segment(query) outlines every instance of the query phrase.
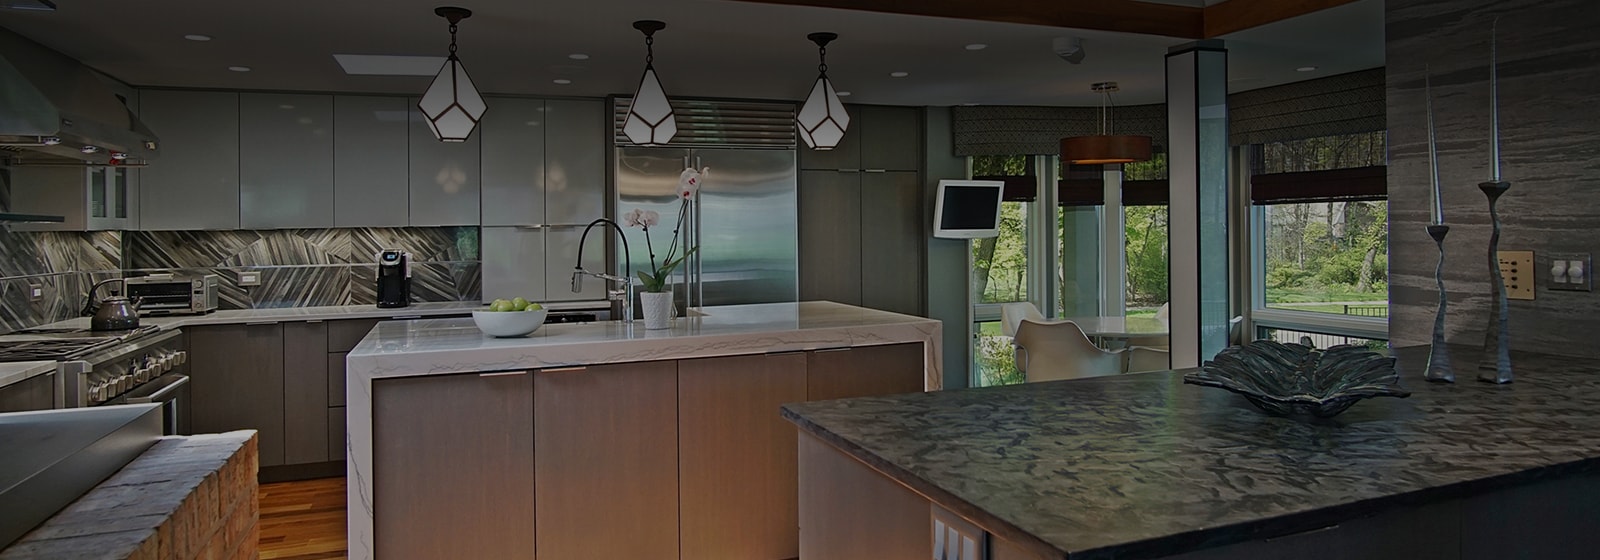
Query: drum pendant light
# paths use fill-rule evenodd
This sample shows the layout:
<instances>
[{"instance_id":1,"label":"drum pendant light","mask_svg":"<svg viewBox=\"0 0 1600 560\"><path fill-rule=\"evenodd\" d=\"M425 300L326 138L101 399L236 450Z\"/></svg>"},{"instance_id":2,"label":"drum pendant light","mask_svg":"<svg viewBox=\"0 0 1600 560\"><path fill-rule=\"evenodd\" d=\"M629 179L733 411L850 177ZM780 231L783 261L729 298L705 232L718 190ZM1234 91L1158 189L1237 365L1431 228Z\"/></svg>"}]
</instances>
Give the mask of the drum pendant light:
<instances>
[{"instance_id":1,"label":"drum pendant light","mask_svg":"<svg viewBox=\"0 0 1600 560\"><path fill-rule=\"evenodd\" d=\"M796 116L796 123L800 130L800 136L807 146L818 151L830 150L836 147L842 139L848 126L850 119L827 75L826 52L826 44L838 38L835 33L820 32L809 34L807 38L818 45L819 51L819 75L809 95Z\"/></svg>"},{"instance_id":2,"label":"drum pendant light","mask_svg":"<svg viewBox=\"0 0 1600 560\"><path fill-rule=\"evenodd\" d=\"M1101 82L1092 85L1092 90L1102 94L1100 133L1096 135L1064 138L1060 141L1060 155L1062 159L1077 165L1116 164L1146 161L1152 157L1152 140L1150 136L1134 135L1118 135L1114 133L1113 106L1110 101L1110 94L1118 90L1117 82Z\"/></svg>"},{"instance_id":3,"label":"drum pendant light","mask_svg":"<svg viewBox=\"0 0 1600 560\"><path fill-rule=\"evenodd\" d=\"M674 112L660 84L653 66L653 34L665 28L666 23L650 20L635 21L632 26L645 34L647 51L646 66L639 86L631 101L628 115L623 126L624 133L631 142L640 146L663 146L668 144L677 131Z\"/></svg>"},{"instance_id":4,"label":"drum pendant light","mask_svg":"<svg viewBox=\"0 0 1600 560\"><path fill-rule=\"evenodd\" d=\"M464 142L470 136L486 110L485 102L473 84L457 56L456 31L459 22L471 16L471 10L457 7L437 7L435 13L449 21L449 30L451 38L447 60L419 102L418 107L426 118L429 128L438 139L444 142Z\"/></svg>"}]
</instances>

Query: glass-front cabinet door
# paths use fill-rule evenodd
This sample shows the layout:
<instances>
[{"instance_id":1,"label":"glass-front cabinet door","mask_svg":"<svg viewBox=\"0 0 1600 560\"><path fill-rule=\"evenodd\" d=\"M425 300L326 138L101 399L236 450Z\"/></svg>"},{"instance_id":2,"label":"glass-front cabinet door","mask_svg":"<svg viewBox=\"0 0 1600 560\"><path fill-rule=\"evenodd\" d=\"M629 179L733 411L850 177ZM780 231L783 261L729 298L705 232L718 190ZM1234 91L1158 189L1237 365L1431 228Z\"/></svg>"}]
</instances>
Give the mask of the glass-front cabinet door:
<instances>
[{"instance_id":1,"label":"glass-front cabinet door","mask_svg":"<svg viewBox=\"0 0 1600 560\"><path fill-rule=\"evenodd\" d=\"M128 201L129 197L128 180L129 169L123 167L107 166L96 166L87 168L86 175L88 228L92 230L126 229L128 214Z\"/></svg>"}]
</instances>

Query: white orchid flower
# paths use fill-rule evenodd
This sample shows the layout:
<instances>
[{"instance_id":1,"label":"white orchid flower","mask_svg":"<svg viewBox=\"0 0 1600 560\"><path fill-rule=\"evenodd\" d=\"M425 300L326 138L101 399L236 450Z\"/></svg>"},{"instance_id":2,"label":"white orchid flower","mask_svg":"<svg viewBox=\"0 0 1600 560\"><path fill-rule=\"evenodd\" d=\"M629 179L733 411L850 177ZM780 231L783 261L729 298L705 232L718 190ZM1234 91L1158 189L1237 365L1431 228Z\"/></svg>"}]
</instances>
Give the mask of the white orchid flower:
<instances>
[{"instance_id":1,"label":"white orchid flower","mask_svg":"<svg viewBox=\"0 0 1600 560\"><path fill-rule=\"evenodd\" d=\"M709 172L709 166L700 170L692 168L686 168L681 172L678 187L680 198L689 198L699 191L706 176Z\"/></svg>"},{"instance_id":2,"label":"white orchid flower","mask_svg":"<svg viewBox=\"0 0 1600 560\"><path fill-rule=\"evenodd\" d=\"M658 212L654 211L643 211L638 220L646 227L654 226L658 225L660 217Z\"/></svg>"},{"instance_id":3,"label":"white orchid flower","mask_svg":"<svg viewBox=\"0 0 1600 560\"><path fill-rule=\"evenodd\" d=\"M642 225L641 218L644 216L644 212L639 209L634 209L622 216L627 227L637 227Z\"/></svg>"}]
</instances>

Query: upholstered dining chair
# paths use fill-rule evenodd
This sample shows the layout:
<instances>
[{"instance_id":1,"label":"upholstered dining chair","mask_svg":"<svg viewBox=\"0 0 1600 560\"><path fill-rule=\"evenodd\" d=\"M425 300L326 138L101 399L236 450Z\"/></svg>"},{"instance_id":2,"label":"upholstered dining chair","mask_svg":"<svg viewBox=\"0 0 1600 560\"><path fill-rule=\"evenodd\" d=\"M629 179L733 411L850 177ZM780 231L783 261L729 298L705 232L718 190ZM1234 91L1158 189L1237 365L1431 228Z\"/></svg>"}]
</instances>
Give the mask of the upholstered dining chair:
<instances>
[{"instance_id":1,"label":"upholstered dining chair","mask_svg":"<svg viewBox=\"0 0 1600 560\"><path fill-rule=\"evenodd\" d=\"M1127 365L1126 372L1131 373L1154 371L1162 371L1171 369L1170 352L1169 348L1156 348L1140 346L1133 346L1126 349Z\"/></svg>"},{"instance_id":2,"label":"upholstered dining chair","mask_svg":"<svg viewBox=\"0 0 1600 560\"><path fill-rule=\"evenodd\" d=\"M1019 324L1013 341L1017 348L1017 367L1024 375L1026 382L1034 382L1114 375L1124 372L1122 352L1104 350L1095 345L1075 323L1067 321L1045 323L1024 319Z\"/></svg>"},{"instance_id":3,"label":"upholstered dining chair","mask_svg":"<svg viewBox=\"0 0 1600 560\"><path fill-rule=\"evenodd\" d=\"M1046 320L1034 304L1030 302L1003 303L1001 307L1002 317L1002 333L1009 337L1015 337L1020 322L1025 319L1044 323Z\"/></svg>"}]
</instances>

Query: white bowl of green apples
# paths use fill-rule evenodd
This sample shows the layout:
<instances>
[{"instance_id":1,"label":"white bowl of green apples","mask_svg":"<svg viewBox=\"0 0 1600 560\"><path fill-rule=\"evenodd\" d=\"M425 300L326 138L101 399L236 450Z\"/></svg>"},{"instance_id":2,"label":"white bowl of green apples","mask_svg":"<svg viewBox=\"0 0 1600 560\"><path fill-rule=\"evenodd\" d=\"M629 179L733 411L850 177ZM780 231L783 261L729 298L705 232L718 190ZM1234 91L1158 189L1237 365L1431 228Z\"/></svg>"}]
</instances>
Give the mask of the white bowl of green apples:
<instances>
[{"instance_id":1,"label":"white bowl of green apples","mask_svg":"<svg viewBox=\"0 0 1600 560\"><path fill-rule=\"evenodd\" d=\"M496 337L523 337L535 331L545 322L548 311L537 303L532 303L525 299L519 297L512 300L498 299L491 303L486 309L473 312L473 318L476 325L483 333Z\"/></svg>"}]
</instances>

